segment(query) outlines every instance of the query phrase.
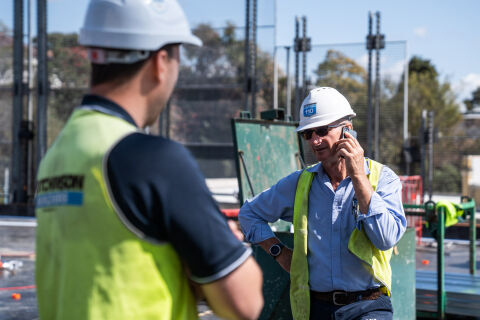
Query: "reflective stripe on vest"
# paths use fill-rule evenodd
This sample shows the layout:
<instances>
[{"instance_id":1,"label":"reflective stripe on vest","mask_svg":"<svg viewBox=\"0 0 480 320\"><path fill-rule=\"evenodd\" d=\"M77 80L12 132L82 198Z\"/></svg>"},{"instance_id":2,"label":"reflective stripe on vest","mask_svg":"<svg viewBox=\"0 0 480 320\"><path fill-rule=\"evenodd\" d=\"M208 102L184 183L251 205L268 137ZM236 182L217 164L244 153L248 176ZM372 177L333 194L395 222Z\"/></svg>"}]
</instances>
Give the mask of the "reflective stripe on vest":
<instances>
[{"instance_id":1,"label":"reflective stripe on vest","mask_svg":"<svg viewBox=\"0 0 480 320\"><path fill-rule=\"evenodd\" d=\"M43 159L39 169L36 213L37 217L36 268L37 295L40 319L116 319L160 319L169 320L197 318L196 304L183 268L182 262L170 243L155 244L142 239L128 229L119 218L119 213L108 193L103 162L109 149L124 136L137 130L133 125L115 116L90 110L77 109Z\"/></svg>"},{"instance_id":2,"label":"reflective stripe on vest","mask_svg":"<svg viewBox=\"0 0 480 320\"><path fill-rule=\"evenodd\" d=\"M300 176L297 185L294 204L294 215L293 219L294 227L294 249L292 257L290 280L290 299L293 318L296 320L309 319L310 313L310 297L309 278L307 254L308 224L308 201L310 188L315 174L305 169ZM351 252L360 259L369 265L372 276L386 287L385 293L390 295L391 281L391 270L389 261L391 257L392 249L382 251L376 248L370 241L365 233L364 229L359 230L355 227L349 239L348 247ZM383 165L370 159L366 159L369 167L369 172L368 179L374 191L376 190Z\"/></svg>"}]
</instances>

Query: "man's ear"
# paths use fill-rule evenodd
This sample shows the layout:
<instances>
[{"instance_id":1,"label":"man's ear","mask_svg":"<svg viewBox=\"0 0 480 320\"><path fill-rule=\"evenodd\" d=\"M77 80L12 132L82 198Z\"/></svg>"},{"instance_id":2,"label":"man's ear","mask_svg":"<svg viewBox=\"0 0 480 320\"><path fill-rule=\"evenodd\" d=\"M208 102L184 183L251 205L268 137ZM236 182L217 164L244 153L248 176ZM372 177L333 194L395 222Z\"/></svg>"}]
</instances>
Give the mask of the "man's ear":
<instances>
[{"instance_id":1,"label":"man's ear","mask_svg":"<svg viewBox=\"0 0 480 320\"><path fill-rule=\"evenodd\" d=\"M154 79L162 83L167 75L167 65L169 57L167 51L163 50L158 50L160 51L155 52L152 58L153 69L153 73Z\"/></svg>"}]
</instances>

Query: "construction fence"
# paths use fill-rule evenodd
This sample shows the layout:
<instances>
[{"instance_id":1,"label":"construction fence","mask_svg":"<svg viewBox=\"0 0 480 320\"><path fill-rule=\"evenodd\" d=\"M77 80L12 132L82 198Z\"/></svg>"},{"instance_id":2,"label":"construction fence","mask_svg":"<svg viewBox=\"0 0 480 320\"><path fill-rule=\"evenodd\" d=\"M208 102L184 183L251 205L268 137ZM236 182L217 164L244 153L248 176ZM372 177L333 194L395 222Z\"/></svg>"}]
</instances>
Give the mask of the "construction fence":
<instances>
[{"instance_id":1,"label":"construction fence","mask_svg":"<svg viewBox=\"0 0 480 320\"><path fill-rule=\"evenodd\" d=\"M274 104L274 55L276 51L278 78L278 107L287 109L288 104L292 111L297 110L308 89L317 86L329 86L337 88L351 103L357 115L353 122L362 146L367 152L368 94L368 52L364 42L345 44L318 44L320 39L315 40L304 64L300 57L297 73L301 74L305 64L305 79L299 78L299 94L295 97L295 55L292 44L281 46L275 42L274 0L258 0L257 37L257 49L255 73L251 79L246 79L245 60L245 2L238 0L230 2L215 0L208 4L214 9L235 6L238 10L223 10L229 14L214 18L207 9L197 12L198 4L194 1L180 1L191 20L191 27L205 44L199 48L188 46L182 48L179 80L173 95L159 121L149 129L151 133L164 135L187 146L198 160L201 168L207 178L236 177L230 119L239 116L242 111L251 110L253 100L256 106L254 117L264 110L271 109ZM405 68L407 64L406 41L388 41L380 53L379 66L379 119L372 150L376 160L383 162L401 175L420 175L419 159L413 159L408 171L404 152L404 108L407 102L404 92ZM90 68L85 49L78 45L76 32L59 32L48 33L48 76L49 86L47 128L39 128L35 122L35 107L32 116L34 130L47 130L48 146L52 143L73 110L80 102L82 97L88 90ZM4 184L6 173L12 166L11 156L12 152L13 32L13 21L0 15L0 134L0 185ZM434 176L434 190L461 193L461 177L458 169L463 156L467 153L464 142L470 138L467 131L450 131L437 135L434 141L434 168L444 168ZM421 134L408 129L409 145L418 146ZM256 94L253 99L246 94L246 80L255 82ZM48 11L49 26L64 13L60 11ZM375 50L372 54L372 95L375 90ZM28 92L36 93L36 81L31 81L30 90L24 90L28 100ZM62 6L74 6L77 2L73 0L63 0ZM27 64L27 41L25 41L25 71ZM35 74L36 64L35 57L31 63ZM34 93L30 98L34 107L36 103ZM287 51L286 47L291 47L287 64ZM29 188L32 197L34 188L32 183ZM287 89L290 81L291 87L290 95ZM47 2L54 8L56 2ZM35 40L32 51L36 52ZM25 83L28 76L24 75Z\"/></svg>"}]
</instances>

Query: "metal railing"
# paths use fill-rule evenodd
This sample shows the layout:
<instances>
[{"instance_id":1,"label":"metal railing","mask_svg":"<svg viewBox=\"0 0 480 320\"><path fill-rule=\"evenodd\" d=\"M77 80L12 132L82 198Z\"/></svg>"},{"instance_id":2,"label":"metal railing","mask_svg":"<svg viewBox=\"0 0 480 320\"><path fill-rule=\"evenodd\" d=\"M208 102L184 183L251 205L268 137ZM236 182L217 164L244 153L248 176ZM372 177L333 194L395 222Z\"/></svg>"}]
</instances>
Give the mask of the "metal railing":
<instances>
[{"instance_id":1,"label":"metal railing","mask_svg":"<svg viewBox=\"0 0 480 320\"><path fill-rule=\"evenodd\" d=\"M445 217L446 213L444 207L437 207L435 202L429 201L421 205L404 204L405 214L412 216L420 216L431 223L435 220L436 228L435 236L437 243L437 312L417 311L417 316L427 317L441 319L446 319L445 314L446 299L445 280L444 242L445 236ZM455 204L456 208L464 211L463 217L469 216L469 270L471 275L476 275L476 234L475 211L475 201L468 197L462 195L460 204Z\"/></svg>"}]
</instances>

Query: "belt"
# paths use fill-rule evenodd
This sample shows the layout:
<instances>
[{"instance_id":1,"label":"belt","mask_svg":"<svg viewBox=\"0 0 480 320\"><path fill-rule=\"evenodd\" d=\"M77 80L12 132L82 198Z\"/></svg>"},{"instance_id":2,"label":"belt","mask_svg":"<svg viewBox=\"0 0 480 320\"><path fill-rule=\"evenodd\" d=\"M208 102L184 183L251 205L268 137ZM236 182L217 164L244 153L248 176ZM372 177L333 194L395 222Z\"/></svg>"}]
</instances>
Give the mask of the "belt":
<instances>
[{"instance_id":1,"label":"belt","mask_svg":"<svg viewBox=\"0 0 480 320\"><path fill-rule=\"evenodd\" d=\"M346 305L357 301L364 300L375 300L380 297L384 293L378 288L374 288L363 291L350 292L342 291L320 292L310 291L310 296L315 299L328 302L334 305Z\"/></svg>"}]
</instances>

